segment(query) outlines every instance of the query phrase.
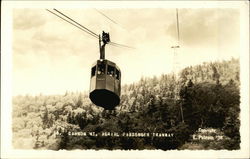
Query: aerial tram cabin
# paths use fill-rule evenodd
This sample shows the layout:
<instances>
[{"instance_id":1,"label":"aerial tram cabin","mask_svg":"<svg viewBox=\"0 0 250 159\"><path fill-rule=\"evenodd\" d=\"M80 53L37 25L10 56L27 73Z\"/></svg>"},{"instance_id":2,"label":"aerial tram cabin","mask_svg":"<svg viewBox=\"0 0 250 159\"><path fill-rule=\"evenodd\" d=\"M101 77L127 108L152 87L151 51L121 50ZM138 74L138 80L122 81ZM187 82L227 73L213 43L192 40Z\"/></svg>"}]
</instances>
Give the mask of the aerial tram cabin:
<instances>
[{"instance_id":1,"label":"aerial tram cabin","mask_svg":"<svg viewBox=\"0 0 250 159\"><path fill-rule=\"evenodd\" d=\"M103 107L105 109L114 109L115 106L119 105L120 101L120 92L121 88L120 81L121 75L120 70L116 64L110 61L106 60L98 60L97 62L93 64L91 71L90 93L90 98L92 102L96 105Z\"/></svg>"},{"instance_id":2,"label":"aerial tram cabin","mask_svg":"<svg viewBox=\"0 0 250 159\"><path fill-rule=\"evenodd\" d=\"M119 46L131 48L131 47L124 45L119 44L112 42L110 42L110 38L109 33L105 33L103 30L102 37L77 22L68 16L61 12L56 9L53 9L53 11L46 9L48 11L63 20L78 28L92 36L99 39L100 57L100 59L92 65L91 71L90 88L90 92L89 96L91 101L96 105L102 107L106 110L113 110L120 103L121 81L121 72L118 66L114 63L110 61L105 59L105 45L109 43L114 46Z\"/></svg>"},{"instance_id":3,"label":"aerial tram cabin","mask_svg":"<svg viewBox=\"0 0 250 159\"><path fill-rule=\"evenodd\" d=\"M91 71L90 88L90 92L89 96L91 100L95 105L100 106L107 110L112 110L120 103L121 81L121 72L119 68L115 63L105 59L105 45L110 41L108 33L103 32L102 36L102 40L103 44L101 47L101 39L99 35L100 56L100 59L92 65Z\"/></svg>"}]
</instances>

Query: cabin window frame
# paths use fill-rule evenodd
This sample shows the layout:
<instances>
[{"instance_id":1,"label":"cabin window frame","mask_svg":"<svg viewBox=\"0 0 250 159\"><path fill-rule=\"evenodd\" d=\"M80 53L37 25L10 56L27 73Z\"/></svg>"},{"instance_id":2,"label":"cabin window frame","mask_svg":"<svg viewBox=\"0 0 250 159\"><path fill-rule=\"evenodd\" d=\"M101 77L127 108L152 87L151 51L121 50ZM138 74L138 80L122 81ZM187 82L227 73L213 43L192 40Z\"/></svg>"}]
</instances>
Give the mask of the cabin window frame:
<instances>
[{"instance_id":1,"label":"cabin window frame","mask_svg":"<svg viewBox=\"0 0 250 159\"><path fill-rule=\"evenodd\" d=\"M104 63L98 63L97 66L97 75L105 75L106 73L107 68L106 70L106 64ZM100 68L101 70L99 70ZM104 69L102 69L102 68L103 68Z\"/></svg>"},{"instance_id":2,"label":"cabin window frame","mask_svg":"<svg viewBox=\"0 0 250 159\"><path fill-rule=\"evenodd\" d=\"M115 78L115 67L111 65L107 65L107 75Z\"/></svg>"},{"instance_id":3,"label":"cabin window frame","mask_svg":"<svg viewBox=\"0 0 250 159\"><path fill-rule=\"evenodd\" d=\"M96 71L97 73L96 69L97 71L96 66L96 65L92 67L91 70L91 77L97 76L96 75Z\"/></svg>"},{"instance_id":4,"label":"cabin window frame","mask_svg":"<svg viewBox=\"0 0 250 159\"><path fill-rule=\"evenodd\" d=\"M120 77L121 73L120 72L116 67L115 72L115 79L120 80Z\"/></svg>"}]
</instances>

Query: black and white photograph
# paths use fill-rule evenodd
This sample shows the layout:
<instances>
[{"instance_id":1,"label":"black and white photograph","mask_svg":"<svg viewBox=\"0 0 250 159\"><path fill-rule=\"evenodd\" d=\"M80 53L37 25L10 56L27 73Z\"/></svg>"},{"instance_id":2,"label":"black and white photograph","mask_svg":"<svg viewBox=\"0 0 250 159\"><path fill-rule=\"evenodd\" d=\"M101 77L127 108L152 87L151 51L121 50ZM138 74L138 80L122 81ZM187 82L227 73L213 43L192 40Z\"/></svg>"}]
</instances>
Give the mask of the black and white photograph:
<instances>
[{"instance_id":1,"label":"black and white photograph","mask_svg":"<svg viewBox=\"0 0 250 159\"><path fill-rule=\"evenodd\" d=\"M30 158L49 152L46 157L50 157L70 158L69 153L74 156L87 153L85 157L95 157L120 158L119 152L141 158L159 155L159 158L194 157L236 158L249 157L249 19L249 3L245 1L233 2L191 2L186 5L180 3L154 2L97 2L80 1L73 5L67 1L60 3L41 2L41 6L15 2L4 3L1 16L2 22L1 39L2 43L1 66L1 139L6 145L0 144L6 157L17 158L23 157Z\"/></svg>"}]
</instances>

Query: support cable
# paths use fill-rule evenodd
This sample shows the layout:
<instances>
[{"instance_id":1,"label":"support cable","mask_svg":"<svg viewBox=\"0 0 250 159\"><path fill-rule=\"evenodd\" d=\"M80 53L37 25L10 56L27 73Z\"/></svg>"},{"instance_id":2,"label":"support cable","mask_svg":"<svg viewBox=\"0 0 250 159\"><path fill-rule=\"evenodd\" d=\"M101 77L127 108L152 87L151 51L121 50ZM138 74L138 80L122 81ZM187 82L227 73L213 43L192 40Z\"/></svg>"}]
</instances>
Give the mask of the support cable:
<instances>
[{"instance_id":1,"label":"support cable","mask_svg":"<svg viewBox=\"0 0 250 159\"><path fill-rule=\"evenodd\" d=\"M74 26L88 34L98 39L99 39L99 35L90 30L86 27L80 24L65 14L56 9L52 9L58 13L56 13L48 9L45 9L49 12L53 14L63 20ZM116 43L114 42L110 42L107 44L109 44L116 47L127 47L125 48L136 49L130 46L125 45ZM60 15L57 14L59 13Z\"/></svg>"},{"instance_id":2,"label":"support cable","mask_svg":"<svg viewBox=\"0 0 250 159\"><path fill-rule=\"evenodd\" d=\"M98 34L95 33L84 26L80 24L74 20L63 13L57 10L58 9L52 9L54 10L60 14L64 16L72 21L85 29L94 35L98 38Z\"/></svg>"},{"instance_id":3,"label":"support cable","mask_svg":"<svg viewBox=\"0 0 250 159\"><path fill-rule=\"evenodd\" d=\"M73 25L79 29L92 36L96 38L99 38L94 35L88 32L81 27L73 23L68 20L53 12L47 9L46 8L47 11L53 14L63 20L67 22L72 25Z\"/></svg>"}]
</instances>

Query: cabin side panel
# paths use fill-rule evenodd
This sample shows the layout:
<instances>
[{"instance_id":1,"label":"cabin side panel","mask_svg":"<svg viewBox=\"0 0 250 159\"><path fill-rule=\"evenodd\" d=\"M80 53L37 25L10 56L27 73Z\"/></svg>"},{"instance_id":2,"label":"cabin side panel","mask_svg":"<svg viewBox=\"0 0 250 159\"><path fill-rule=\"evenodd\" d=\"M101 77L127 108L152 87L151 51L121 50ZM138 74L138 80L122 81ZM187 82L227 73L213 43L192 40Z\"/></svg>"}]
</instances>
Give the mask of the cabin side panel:
<instances>
[{"instance_id":1,"label":"cabin side panel","mask_svg":"<svg viewBox=\"0 0 250 159\"><path fill-rule=\"evenodd\" d=\"M106 87L106 75L97 75L96 82L96 89L105 89Z\"/></svg>"},{"instance_id":2,"label":"cabin side panel","mask_svg":"<svg viewBox=\"0 0 250 159\"><path fill-rule=\"evenodd\" d=\"M108 75L107 77L106 75L106 89L113 92L115 91L114 86L115 88L114 84L115 85L114 81L114 77Z\"/></svg>"}]
</instances>

